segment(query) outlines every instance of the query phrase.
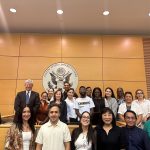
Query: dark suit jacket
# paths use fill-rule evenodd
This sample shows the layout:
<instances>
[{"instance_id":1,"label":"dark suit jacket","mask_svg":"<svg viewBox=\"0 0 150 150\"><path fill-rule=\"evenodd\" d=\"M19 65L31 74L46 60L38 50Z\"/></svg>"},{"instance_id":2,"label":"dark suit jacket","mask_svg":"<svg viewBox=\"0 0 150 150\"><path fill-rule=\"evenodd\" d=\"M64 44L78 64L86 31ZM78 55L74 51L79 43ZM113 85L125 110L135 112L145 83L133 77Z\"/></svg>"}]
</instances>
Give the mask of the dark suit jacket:
<instances>
[{"instance_id":1,"label":"dark suit jacket","mask_svg":"<svg viewBox=\"0 0 150 150\"><path fill-rule=\"evenodd\" d=\"M26 91L22 91L18 93L17 94L17 95L15 99L14 107L15 111L14 122L18 121L17 120L17 116L20 111L26 106ZM39 94L37 92L31 91L31 93L28 106L32 109L33 113L34 120L36 118L36 114L38 109L40 105L40 101Z\"/></svg>"}]
</instances>

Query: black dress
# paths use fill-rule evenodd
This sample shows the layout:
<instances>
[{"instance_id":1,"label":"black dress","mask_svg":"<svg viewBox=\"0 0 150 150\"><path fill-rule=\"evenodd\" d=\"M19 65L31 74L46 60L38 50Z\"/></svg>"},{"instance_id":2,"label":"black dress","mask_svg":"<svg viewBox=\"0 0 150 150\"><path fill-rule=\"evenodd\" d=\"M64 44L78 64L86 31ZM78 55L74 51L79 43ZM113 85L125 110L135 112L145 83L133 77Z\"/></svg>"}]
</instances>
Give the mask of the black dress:
<instances>
[{"instance_id":1,"label":"black dress","mask_svg":"<svg viewBox=\"0 0 150 150\"><path fill-rule=\"evenodd\" d=\"M95 99L97 98L93 99L94 105L95 105L93 114L92 115L91 119L92 125L97 125L99 123L100 119L100 115L101 111L105 108L105 99L103 98Z\"/></svg>"},{"instance_id":2,"label":"black dress","mask_svg":"<svg viewBox=\"0 0 150 150\"><path fill-rule=\"evenodd\" d=\"M125 135L123 133L121 128L117 126L116 126L111 129L110 130L108 134L106 132L102 127L96 127L96 131L97 135L96 134L97 140L96 144L97 146L97 150L119 150L123 148L125 148Z\"/></svg>"}]
</instances>

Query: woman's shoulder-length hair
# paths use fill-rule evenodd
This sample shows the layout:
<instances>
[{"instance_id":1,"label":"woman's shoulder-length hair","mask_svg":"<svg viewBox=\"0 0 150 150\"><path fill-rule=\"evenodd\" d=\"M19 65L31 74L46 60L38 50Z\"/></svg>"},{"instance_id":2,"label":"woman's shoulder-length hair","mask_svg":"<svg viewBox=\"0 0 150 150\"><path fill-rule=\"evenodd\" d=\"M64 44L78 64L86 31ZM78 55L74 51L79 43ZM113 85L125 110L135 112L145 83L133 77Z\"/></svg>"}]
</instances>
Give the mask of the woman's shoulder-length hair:
<instances>
[{"instance_id":1,"label":"woman's shoulder-length hair","mask_svg":"<svg viewBox=\"0 0 150 150\"><path fill-rule=\"evenodd\" d=\"M109 107L105 107L104 110L103 108L100 114L100 119L99 126L101 127L105 126L103 125L105 124L103 120L102 115L108 112L108 113L112 115L112 122L111 123L114 128L116 125L116 121L115 116L113 112Z\"/></svg>"}]
</instances>

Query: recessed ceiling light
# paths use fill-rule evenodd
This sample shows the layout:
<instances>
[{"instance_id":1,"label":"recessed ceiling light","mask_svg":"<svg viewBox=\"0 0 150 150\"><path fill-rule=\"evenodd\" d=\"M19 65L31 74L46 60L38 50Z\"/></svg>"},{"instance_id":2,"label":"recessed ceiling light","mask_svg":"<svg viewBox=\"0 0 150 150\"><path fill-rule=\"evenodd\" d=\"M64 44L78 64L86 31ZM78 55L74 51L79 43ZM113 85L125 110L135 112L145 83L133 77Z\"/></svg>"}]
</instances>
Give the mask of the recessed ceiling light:
<instances>
[{"instance_id":1,"label":"recessed ceiling light","mask_svg":"<svg viewBox=\"0 0 150 150\"><path fill-rule=\"evenodd\" d=\"M14 8L10 8L10 12L15 13L16 13L16 9Z\"/></svg>"},{"instance_id":2,"label":"recessed ceiling light","mask_svg":"<svg viewBox=\"0 0 150 150\"><path fill-rule=\"evenodd\" d=\"M104 15L106 16L109 15L109 11L104 11L103 14Z\"/></svg>"},{"instance_id":3,"label":"recessed ceiling light","mask_svg":"<svg viewBox=\"0 0 150 150\"><path fill-rule=\"evenodd\" d=\"M63 14L63 10L57 10L57 14L61 14L59 15Z\"/></svg>"},{"instance_id":4,"label":"recessed ceiling light","mask_svg":"<svg viewBox=\"0 0 150 150\"><path fill-rule=\"evenodd\" d=\"M150 16L150 12L148 15Z\"/></svg>"}]
</instances>

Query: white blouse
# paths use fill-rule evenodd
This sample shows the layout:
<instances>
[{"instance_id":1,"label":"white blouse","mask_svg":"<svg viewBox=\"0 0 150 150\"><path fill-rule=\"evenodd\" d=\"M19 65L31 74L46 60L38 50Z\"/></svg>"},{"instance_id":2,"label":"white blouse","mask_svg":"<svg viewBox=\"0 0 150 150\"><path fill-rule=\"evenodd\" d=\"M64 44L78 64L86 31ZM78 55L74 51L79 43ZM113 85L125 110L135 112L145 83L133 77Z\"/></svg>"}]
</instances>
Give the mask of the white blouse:
<instances>
[{"instance_id":1,"label":"white blouse","mask_svg":"<svg viewBox=\"0 0 150 150\"><path fill-rule=\"evenodd\" d=\"M69 121L69 118L75 118L76 120L77 116L75 112L74 105L75 105L75 101L76 101L74 97L73 100L69 100L67 97L66 100L65 99L67 106L67 118Z\"/></svg>"},{"instance_id":2,"label":"white blouse","mask_svg":"<svg viewBox=\"0 0 150 150\"><path fill-rule=\"evenodd\" d=\"M138 115L144 114L143 113L143 112L139 104L138 104L133 101L131 104L131 110L133 111ZM127 108L126 103L123 103L119 105L118 114L124 115L124 114L127 110Z\"/></svg>"},{"instance_id":3,"label":"white blouse","mask_svg":"<svg viewBox=\"0 0 150 150\"><path fill-rule=\"evenodd\" d=\"M81 133L75 142L75 144L76 150L92 150L92 144L90 141L88 145L87 136L82 133Z\"/></svg>"},{"instance_id":4,"label":"white blouse","mask_svg":"<svg viewBox=\"0 0 150 150\"><path fill-rule=\"evenodd\" d=\"M150 114L150 101L145 99L142 101L141 101L136 100L132 101L140 105L143 112L143 117L144 117L149 114Z\"/></svg>"},{"instance_id":5,"label":"white blouse","mask_svg":"<svg viewBox=\"0 0 150 150\"><path fill-rule=\"evenodd\" d=\"M22 132L23 142L23 150L29 150L30 143L31 137L31 131L29 132Z\"/></svg>"}]
</instances>

